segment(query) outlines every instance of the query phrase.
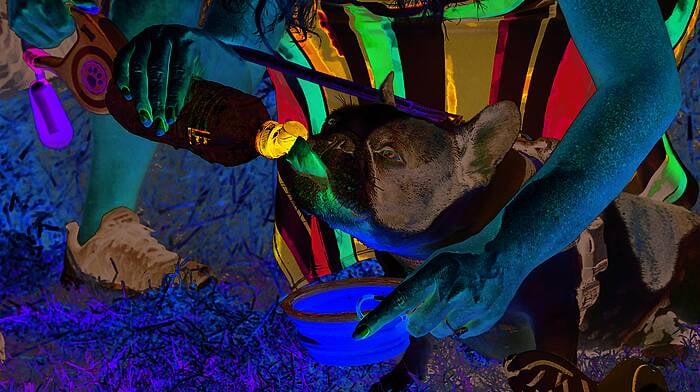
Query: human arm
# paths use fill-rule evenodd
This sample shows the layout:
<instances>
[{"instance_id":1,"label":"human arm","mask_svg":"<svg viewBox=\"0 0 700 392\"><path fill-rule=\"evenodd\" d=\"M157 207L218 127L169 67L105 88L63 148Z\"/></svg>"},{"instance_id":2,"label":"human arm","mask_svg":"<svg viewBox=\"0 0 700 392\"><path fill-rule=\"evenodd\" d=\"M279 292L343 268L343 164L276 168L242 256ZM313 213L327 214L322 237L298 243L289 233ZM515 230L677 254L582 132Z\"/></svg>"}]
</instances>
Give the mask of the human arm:
<instances>
[{"instance_id":1,"label":"human arm","mask_svg":"<svg viewBox=\"0 0 700 392\"><path fill-rule=\"evenodd\" d=\"M264 73L263 68L242 60L229 44L244 45L259 50L275 49L285 30L285 23L276 14L277 2L267 0L259 21L266 30L265 37L269 45L265 45L257 31L254 13L256 8L248 2L241 2L239 10L228 10L221 8L220 1L215 2L206 25L202 29L178 25L158 25L149 27L134 37L119 53L115 61L115 82L127 99L133 100L143 124L152 128L154 133L163 135L181 112L192 78L200 78L217 82L250 94L254 92Z\"/></svg>"},{"instance_id":2,"label":"human arm","mask_svg":"<svg viewBox=\"0 0 700 392\"><path fill-rule=\"evenodd\" d=\"M19 37L31 45L41 48L53 48L75 31L75 25L63 0L8 0L8 19L10 27ZM90 11L97 10L97 1L72 1L73 6Z\"/></svg>"},{"instance_id":3,"label":"human arm","mask_svg":"<svg viewBox=\"0 0 700 392\"><path fill-rule=\"evenodd\" d=\"M368 315L355 332L356 337L368 336L399 314L420 308L409 314L409 329L413 335L433 334L439 336L450 335L455 328L466 327L464 336L475 336L488 330L502 316L523 280L533 269L565 247L600 213L625 186L642 160L672 120L680 104L680 85L672 50L657 1L561 0L559 4L566 18L572 37L592 76L597 89L546 164L479 235L439 251L405 281L373 312Z\"/></svg>"}]
</instances>

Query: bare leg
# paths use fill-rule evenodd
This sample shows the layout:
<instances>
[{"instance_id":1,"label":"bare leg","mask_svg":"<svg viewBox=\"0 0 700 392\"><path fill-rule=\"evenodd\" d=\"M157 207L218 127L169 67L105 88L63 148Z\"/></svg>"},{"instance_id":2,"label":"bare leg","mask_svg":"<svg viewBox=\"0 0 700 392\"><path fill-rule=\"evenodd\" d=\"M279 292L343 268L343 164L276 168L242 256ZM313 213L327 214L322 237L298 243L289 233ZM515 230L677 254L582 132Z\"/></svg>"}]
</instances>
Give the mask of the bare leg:
<instances>
[{"instance_id":1,"label":"bare leg","mask_svg":"<svg viewBox=\"0 0 700 392\"><path fill-rule=\"evenodd\" d=\"M155 143L128 133L111 116L97 115L92 115L92 165L87 197L85 202L78 239L82 245L94 235L98 228L103 215L118 206L123 206L134 209L142 181L145 175L156 147Z\"/></svg>"}]
</instances>

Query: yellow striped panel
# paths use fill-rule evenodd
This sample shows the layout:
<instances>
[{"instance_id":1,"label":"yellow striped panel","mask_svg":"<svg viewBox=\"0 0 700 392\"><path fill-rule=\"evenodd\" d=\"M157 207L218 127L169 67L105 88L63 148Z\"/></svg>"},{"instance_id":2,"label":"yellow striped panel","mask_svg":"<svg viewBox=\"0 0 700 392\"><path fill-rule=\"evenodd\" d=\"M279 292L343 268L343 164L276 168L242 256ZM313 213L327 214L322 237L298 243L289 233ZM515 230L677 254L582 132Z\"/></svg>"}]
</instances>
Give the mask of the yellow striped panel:
<instances>
[{"instance_id":1,"label":"yellow striped panel","mask_svg":"<svg viewBox=\"0 0 700 392\"><path fill-rule=\"evenodd\" d=\"M280 268L285 275L292 290L303 286L309 283L306 279L301 271L298 263L296 259L279 232L277 222L274 223L273 246L273 250L274 256ZM285 183L278 173L278 182L283 193L280 197L285 197L289 198L294 209L308 233L310 229L308 222L294 202Z\"/></svg>"},{"instance_id":2,"label":"yellow striped panel","mask_svg":"<svg viewBox=\"0 0 700 392\"><path fill-rule=\"evenodd\" d=\"M552 4L549 8L549 16L543 20L542 20L530 60L521 98L520 107L521 115L524 115L530 87L532 77L541 46L548 24L552 18L556 17L557 11L557 4Z\"/></svg>"},{"instance_id":3,"label":"yellow striped panel","mask_svg":"<svg viewBox=\"0 0 700 392\"><path fill-rule=\"evenodd\" d=\"M295 211L299 217L308 232L310 232L310 228L308 222L305 217L302 213L298 208L294 202L288 189L285 182L284 182L278 173L278 180L280 187L284 193L286 197L292 200L290 204L294 207Z\"/></svg>"},{"instance_id":4,"label":"yellow striped panel","mask_svg":"<svg viewBox=\"0 0 700 392\"><path fill-rule=\"evenodd\" d=\"M498 25L501 18L494 18L475 21L449 21L445 22L447 36L444 41L445 61L445 72L446 110L452 113L456 113L468 118L472 117L488 105L490 94L494 59L498 36Z\"/></svg>"},{"instance_id":5,"label":"yellow striped panel","mask_svg":"<svg viewBox=\"0 0 700 392\"><path fill-rule=\"evenodd\" d=\"M304 286L309 283L304 276L300 269L294 256L279 232L277 224L274 225L273 246L273 250L274 256L280 268L283 272L290 286L292 291Z\"/></svg>"},{"instance_id":6,"label":"yellow striped panel","mask_svg":"<svg viewBox=\"0 0 700 392\"><path fill-rule=\"evenodd\" d=\"M374 250L368 247L358 240L353 237L353 244L355 251L355 255L358 261L362 261L370 259L375 259L376 257Z\"/></svg>"},{"instance_id":7,"label":"yellow striped panel","mask_svg":"<svg viewBox=\"0 0 700 392\"><path fill-rule=\"evenodd\" d=\"M331 45L332 40L325 29L321 27L318 16L316 19L316 25L313 30L319 36L309 35L308 39L299 43L301 50L305 53L314 69L318 71L344 79L351 80L352 78L348 65L344 57L339 54L336 48ZM327 114L345 104L358 103L355 97L330 89L324 87L323 90L326 101ZM293 34L295 39L300 40L301 36L297 34Z\"/></svg>"},{"instance_id":8,"label":"yellow striped panel","mask_svg":"<svg viewBox=\"0 0 700 392\"><path fill-rule=\"evenodd\" d=\"M366 48L367 43L363 42L362 36L357 31L357 26L362 23L367 23L362 12L363 11L372 16L376 17L361 7L350 5L342 8L349 19L349 23L357 41L362 54L369 77L370 83L372 87L376 87L373 67L371 65L371 60ZM357 14L361 15L358 19ZM370 24L376 24L375 22Z\"/></svg>"}]
</instances>

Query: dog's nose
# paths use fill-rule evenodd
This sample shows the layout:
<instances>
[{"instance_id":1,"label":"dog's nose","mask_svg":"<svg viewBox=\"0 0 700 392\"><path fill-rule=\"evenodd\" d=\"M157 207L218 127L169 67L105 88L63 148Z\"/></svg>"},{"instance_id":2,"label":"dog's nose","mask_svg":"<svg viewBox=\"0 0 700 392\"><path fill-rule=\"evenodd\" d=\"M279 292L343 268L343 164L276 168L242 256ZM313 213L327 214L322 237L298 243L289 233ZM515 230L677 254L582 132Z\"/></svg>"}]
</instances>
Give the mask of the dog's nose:
<instances>
[{"instance_id":1,"label":"dog's nose","mask_svg":"<svg viewBox=\"0 0 700 392\"><path fill-rule=\"evenodd\" d=\"M355 151L355 144L351 138L345 135L341 134L335 134L333 140L334 144L333 148L341 151L348 154L353 154Z\"/></svg>"},{"instance_id":2,"label":"dog's nose","mask_svg":"<svg viewBox=\"0 0 700 392\"><path fill-rule=\"evenodd\" d=\"M355 150L355 144L349 136L338 133L334 133L326 137L312 138L309 140L309 144L315 152L321 156L330 151L337 150L347 154L354 154Z\"/></svg>"}]
</instances>

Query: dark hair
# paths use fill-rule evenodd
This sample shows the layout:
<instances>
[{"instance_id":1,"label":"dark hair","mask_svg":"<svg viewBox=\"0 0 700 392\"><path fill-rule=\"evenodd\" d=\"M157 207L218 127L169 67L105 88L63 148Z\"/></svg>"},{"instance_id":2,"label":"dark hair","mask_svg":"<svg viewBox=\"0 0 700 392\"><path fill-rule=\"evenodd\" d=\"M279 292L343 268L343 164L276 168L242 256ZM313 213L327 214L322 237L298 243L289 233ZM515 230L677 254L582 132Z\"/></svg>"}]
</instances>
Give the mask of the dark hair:
<instances>
[{"instance_id":1,"label":"dark hair","mask_svg":"<svg viewBox=\"0 0 700 392\"><path fill-rule=\"evenodd\" d=\"M271 30L274 24L284 22L289 29L296 32L301 36L301 40L305 40L309 34L313 34L312 29L315 21L317 6L316 1L322 0L274 0L280 12L267 26L263 26L262 14L268 0L259 0L255 10L255 21L257 29L265 45L269 47L269 43L265 38L265 33ZM395 5L402 9L411 9L413 14L420 14L427 17L442 19L445 8L449 5L455 5L469 0L395 0ZM240 12L241 7L246 0L219 0L227 11L235 13ZM471 0L481 7L484 0Z\"/></svg>"},{"instance_id":2,"label":"dark hair","mask_svg":"<svg viewBox=\"0 0 700 392\"><path fill-rule=\"evenodd\" d=\"M254 18L258 33L262 38L264 43L269 46L269 44L265 38L265 34L271 30L276 23L284 22L287 28L300 33L303 39L305 39L313 27L316 15L316 0L274 0L279 11L278 15L265 26L263 24L262 15L268 0L259 0L254 11ZM225 9L232 13L239 13L245 3L251 0L219 0Z\"/></svg>"}]
</instances>

